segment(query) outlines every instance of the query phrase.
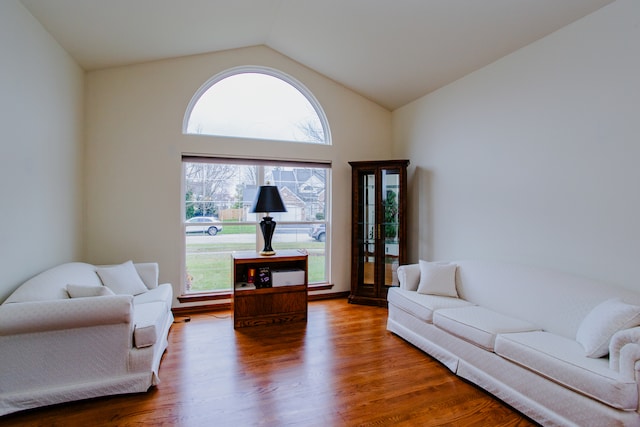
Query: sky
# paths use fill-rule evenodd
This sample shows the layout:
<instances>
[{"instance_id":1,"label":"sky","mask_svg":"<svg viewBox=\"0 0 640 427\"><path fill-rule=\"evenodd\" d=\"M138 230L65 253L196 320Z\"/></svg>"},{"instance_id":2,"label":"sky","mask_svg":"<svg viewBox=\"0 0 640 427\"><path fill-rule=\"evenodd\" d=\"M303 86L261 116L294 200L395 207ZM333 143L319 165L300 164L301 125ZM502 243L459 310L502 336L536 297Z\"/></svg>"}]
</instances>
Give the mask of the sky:
<instances>
[{"instance_id":1,"label":"sky","mask_svg":"<svg viewBox=\"0 0 640 427\"><path fill-rule=\"evenodd\" d=\"M300 128L300 124L310 122L318 129L323 129L318 115L309 101L301 92L290 84L276 77L259 73L243 73L230 76L214 83L197 101L191 113L188 126L188 133L230 136L291 141L312 142Z\"/></svg>"}]
</instances>

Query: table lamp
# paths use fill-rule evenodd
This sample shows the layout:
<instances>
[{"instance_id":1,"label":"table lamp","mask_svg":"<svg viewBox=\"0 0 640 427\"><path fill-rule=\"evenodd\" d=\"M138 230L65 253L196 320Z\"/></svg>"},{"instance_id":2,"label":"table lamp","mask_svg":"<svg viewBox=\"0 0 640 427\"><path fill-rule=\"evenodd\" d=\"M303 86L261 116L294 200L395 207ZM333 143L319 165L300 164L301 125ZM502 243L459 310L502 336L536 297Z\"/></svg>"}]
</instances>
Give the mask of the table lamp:
<instances>
[{"instance_id":1,"label":"table lamp","mask_svg":"<svg viewBox=\"0 0 640 427\"><path fill-rule=\"evenodd\" d=\"M276 227L276 223L268 214L272 212L287 212L286 208L283 202L277 187L268 184L264 186L260 186L257 193L250 211L252 213L262 212L266 213L261 222L260 225L264 240L264 248L259 254L263 256L272 256L276 253L271 246L272 237Z\"/></svg>"}]
</instances>

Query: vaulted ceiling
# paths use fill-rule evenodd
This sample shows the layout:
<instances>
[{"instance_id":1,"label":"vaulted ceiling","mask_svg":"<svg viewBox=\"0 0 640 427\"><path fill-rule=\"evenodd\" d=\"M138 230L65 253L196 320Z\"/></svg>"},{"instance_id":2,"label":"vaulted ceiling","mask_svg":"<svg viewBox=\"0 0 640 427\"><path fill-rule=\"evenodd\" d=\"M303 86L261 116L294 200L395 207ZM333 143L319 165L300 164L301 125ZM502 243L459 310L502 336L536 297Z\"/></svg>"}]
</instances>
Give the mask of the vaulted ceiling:
<instances>
[{"instance_id":1,"label":"vaulted ceiling","mask_svg":"<svg viewBox=\"0 0 640 427\"><path fill-rule=\"evenodd\" d=\"M21 0L26 7L84 69L89 70L147 61L256 45L265 45L367 97L384 107L392 110L435 90L581 18L613 1L607 0Z\"/></svg>"}]
</instances>

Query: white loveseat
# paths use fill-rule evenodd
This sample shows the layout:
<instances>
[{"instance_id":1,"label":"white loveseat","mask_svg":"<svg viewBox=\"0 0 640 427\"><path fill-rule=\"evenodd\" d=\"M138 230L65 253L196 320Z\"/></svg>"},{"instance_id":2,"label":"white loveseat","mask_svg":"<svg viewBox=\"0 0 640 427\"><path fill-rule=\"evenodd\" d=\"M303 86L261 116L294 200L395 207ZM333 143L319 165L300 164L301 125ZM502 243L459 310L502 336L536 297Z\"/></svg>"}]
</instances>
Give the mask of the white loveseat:
<instances>
[{"instance_id":1,"label":"white loveseat","mask_svg":"<svg viewBox=\"0 0 640 427\"><path fill-rule=\"evenodd\" d=\"M154 263L134 264L130 261L121 265L100 267L84 263L69 263L60 265L41 273L22 284L0 306L0 415L36 407L100 396L146 391L149 387L158 383L158 371L162 355L167 347L167 336L173 321L171 309L173 291L170 284L158 284L158 265Z\"/></svg>"},{"instance_id":2,"label":"white loveseat","mask_svg":"<svg viewBox=\"0 0 640 427\"><path fill-rule=\"evenodd\" d=\"M606 426L622 425L639 426L640 330L640 293L545 269L490 262L464 261L448 263L421 263L398 267L399 287L391 288L388 295L388 329L440 361L454 373L478 385L543 425Z\"/></svg>"}]
</instances>

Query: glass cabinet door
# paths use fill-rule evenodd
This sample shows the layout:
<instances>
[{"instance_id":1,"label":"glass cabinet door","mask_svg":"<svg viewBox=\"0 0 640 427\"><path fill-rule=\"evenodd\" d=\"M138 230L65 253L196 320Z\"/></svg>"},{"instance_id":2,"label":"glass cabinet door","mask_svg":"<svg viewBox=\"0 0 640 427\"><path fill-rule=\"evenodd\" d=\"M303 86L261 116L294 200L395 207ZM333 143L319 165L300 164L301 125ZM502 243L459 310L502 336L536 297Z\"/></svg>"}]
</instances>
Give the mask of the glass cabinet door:
<instances>
[{"instance_id":1,"label":"glass cabinet door","mask_svg":"<svg viewBox=\"0 0 640 427\"><path fill-rule=\"evenodd\" d=\"M362 171L358 174L359 188L357 199L359 201L357 226L358 238L358 275L364 287L363 292L368 293L372 293L376 280L376 249L377 225L376 217L377 213L376 204L376 174L372 171Z\"/></svg>"},{"instance_id":2,"label":"glass cabinet door","mask_svg":"<svg viewBox=\"0 0 640 427\"><path fill-rule=\"evenodd\" d=\"M396 271L399 264L400 248L400 230L399 205L401 197L405 196L401 194L400 183L400 171L397 167L393 169L381 169L382 190L381 192L382 200L381 207L382 205L381 220L382 228L381 245L384 246L381 258L381 264L383 271L381 271L381 282L386 286L390 286L397 285L397 275Z\"/></svg>"},{"instance_id":3,"label":"glass cabinet door","mask_svg":"<svg viewBox=\"0 0 640 427\"><path fill-rule=\"evenodd\" d=\"M406 172L408 160L390 161L350 162L352 168L353 210L352 245L352 283L349 301L355 303L386 305L387 290L391 286L397 286L397 267L405 262L406 230L405 212Z\"/></svg>"}]
</instances>

